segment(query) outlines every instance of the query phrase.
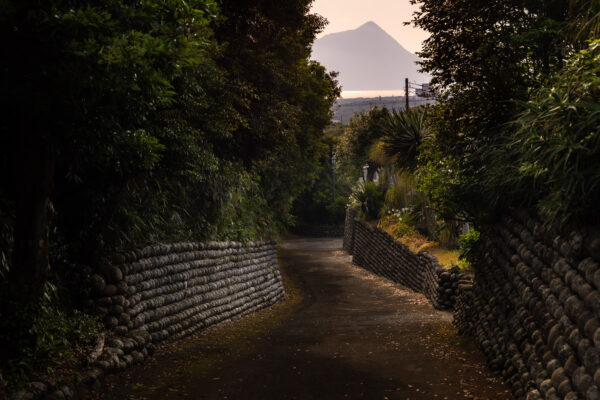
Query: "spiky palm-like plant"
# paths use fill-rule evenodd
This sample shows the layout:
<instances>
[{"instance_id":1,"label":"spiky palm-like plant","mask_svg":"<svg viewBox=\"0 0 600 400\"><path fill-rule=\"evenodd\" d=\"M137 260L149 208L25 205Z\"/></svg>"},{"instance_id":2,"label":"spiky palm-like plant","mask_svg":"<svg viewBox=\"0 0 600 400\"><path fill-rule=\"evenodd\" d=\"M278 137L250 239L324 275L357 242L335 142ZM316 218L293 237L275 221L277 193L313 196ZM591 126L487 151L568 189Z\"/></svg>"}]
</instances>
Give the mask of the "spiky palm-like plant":
<instances>
[{"instance_id":1,"label":"spiky palm-like plant","mask_svg":"<svg viewBox=\"0 0 600 400\"><path fill-rule=\"evenodd\" d=\"M426 107L419 107L402 111L392 110L383 129L383 150L386 155L394 160L395 165L399 168L411 171L415 169L417 161L417 148L422 143L425 127Z\"/></svg>"}]
</instances>

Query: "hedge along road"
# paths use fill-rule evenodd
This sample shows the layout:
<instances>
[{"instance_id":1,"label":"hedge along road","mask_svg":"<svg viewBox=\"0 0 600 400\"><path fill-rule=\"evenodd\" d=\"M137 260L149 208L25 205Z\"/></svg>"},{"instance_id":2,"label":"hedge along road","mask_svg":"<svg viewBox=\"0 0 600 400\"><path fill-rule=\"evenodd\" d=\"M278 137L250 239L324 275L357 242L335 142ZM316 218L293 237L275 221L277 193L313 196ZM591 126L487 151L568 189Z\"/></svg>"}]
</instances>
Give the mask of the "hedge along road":
<instances>
[{"instance_id":1,"label":"hedge along road","mask_svg":"<svg viewBox=\"0 0 600 400\"><path fill-rule=\"evenodd\" d=\"M351 264L351 257L341 250L341 239L310 239L294 238L284 242L280 249L280 262L288 297L286 301L237 321L221 325L180 341L159 347L153 359L122 374L110 376L94 397L108 399L425 399L511 399L508 388L486 368L483 357L469 340L458 336L455 328L451 324L451 314L434 310L423 296L377 276Z\"/></svg>"}]
</instances>

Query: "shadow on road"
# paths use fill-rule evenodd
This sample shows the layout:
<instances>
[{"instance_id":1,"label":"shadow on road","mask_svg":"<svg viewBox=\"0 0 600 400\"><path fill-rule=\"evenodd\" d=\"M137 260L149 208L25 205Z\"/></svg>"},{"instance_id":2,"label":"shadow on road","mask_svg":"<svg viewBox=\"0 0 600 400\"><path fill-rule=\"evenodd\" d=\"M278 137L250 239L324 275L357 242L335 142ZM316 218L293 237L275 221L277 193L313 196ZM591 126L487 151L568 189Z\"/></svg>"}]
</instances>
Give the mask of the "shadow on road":
<instances>
[{"instance_id":1,"label":"shadow on road","mask_svg":"<svg viewBox=\"0 0 600 400\"><path fill-rule=\"evenodd\" d=\"M241 320L214 328L188 339L161 347L152 361L118 376L110 377L97 396L108 399L421 399L511 399L507 388L486 369L483 358L470 342L458 336L449 313L434 310L423 296L374 275L351 264L351 258L341 250L341 239L309 239L295 238L286 240L280 247L280 259L288 300Z\"/></svg>"}]
</instances>

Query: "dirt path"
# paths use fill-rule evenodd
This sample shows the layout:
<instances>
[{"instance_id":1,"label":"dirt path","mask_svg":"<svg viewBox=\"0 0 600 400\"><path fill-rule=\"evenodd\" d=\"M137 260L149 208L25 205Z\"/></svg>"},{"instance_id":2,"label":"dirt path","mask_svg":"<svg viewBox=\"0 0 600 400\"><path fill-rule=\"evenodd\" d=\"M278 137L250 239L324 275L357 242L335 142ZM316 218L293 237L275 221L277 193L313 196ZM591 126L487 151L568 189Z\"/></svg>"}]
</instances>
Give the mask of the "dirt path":
<instances>
[{"instance_id":1,"label":"dirt path","mask_svg":"<svg viewBox=\"0 0 600 400\"><path fill-rule=\"evenodd\" d=\"M98 395L102 399L423 399L510 399L507 388L486 369L483 359L474 346L456 335L449 313L435 311L422 296L373 275L351 264L349 255L341 251L341 239L290 239L282 245L280 257L288 301L232 323L213 328L193 337L159 348L153 360L119 375L110 377Z\"/></svg>"}]
</instances>

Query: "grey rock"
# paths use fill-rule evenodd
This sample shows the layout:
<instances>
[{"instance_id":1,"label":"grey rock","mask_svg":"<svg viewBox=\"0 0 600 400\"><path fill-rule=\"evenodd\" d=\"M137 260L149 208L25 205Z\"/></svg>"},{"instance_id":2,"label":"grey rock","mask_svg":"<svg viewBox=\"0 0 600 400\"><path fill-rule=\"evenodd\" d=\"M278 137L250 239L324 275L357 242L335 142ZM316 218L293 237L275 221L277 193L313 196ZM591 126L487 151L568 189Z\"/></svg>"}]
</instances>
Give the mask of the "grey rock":
<instances>
[{"instance_id":1,"label":"grey rock","mask_svg":"<svg viewBox=\"0 0 600 400\"><path fill-rule=\"evenodd\" d=\"M95 383L104 376L104 372L103 369L97 368L92 368L84 373L83 375L82 382L87 385L92 385Z\"/></svg>"},{"instance_id":2,"label":"grey rock","mask_svg":"<svg viewBox=\"0 0 600 400\"><path fill-rule=\"evenodd\" d=\"M123 276L122 272L118 267L114 266L111 266L105 269L105 275L107 282L112 283L116 283L122 280Z\"/></svg>"},{"instance_id":3,"label":"grey rock","mask_svg":"<svg viewBox=\"0 0 600 400\"><path fill-rule=\"evenodd\" d=\"M32 382L28 384L32 392L36 394L42 394L47 392L48 388L46 384L42 382Z\"/></svg>"},{"instance_id":4,"label":"grey rock","mask_svg":"<svg viewBox=\"0 0 600 400\"><path fill-rule=\"evenodd\" d=\"M95 274L91 276L91 281L93 290L97 293L101 293L105 289L106 283L104 279L100 275L96 274Z\"/></svg>"},{"instance_id":5,"label":"grey rock","mask_svg":"<svg viewBox=\"0 0 600 400\"><path fill-rule=\"evenodd\" d=\"M112 337L107 339L106 340L106 345L108 348L112 348L123 349L124 346L123 341L117 338Z\"/></svg>"},{"instance_id":6,"label":"grey rock","mask_svg":"<svg viewBox=\"0 0 600 400\"><path fill-rule=\"evenodd\" d=\"M108 286L107 284L103 291L103 294L108 297L113 296L117 294L117 287L113 284L109 284Z\"/></svg>"},{"instance_id":7,"label":"grey rock","mask_svg":"<svg viewBox=\"0 0 600 400\"><path fill-rule=\"evenodd\" d=\"M10 398L8 399L11 400L33 400L35 397L33 393L26 391L17 391L19 392L12 393Z\"/></svg>"},{"instance_id":8,"label":"grey rock","mask_svg":"<svg viewBox=\"0 0 600 400\"><path fill-rule=\"evenodd\" d=\"M127 334L128 330L127 326L119 325L114 330L114 332L118 335L123 336Z\"/></svg>"},{"instance_id":9,"label":"grey rock","mask_svg":"<svg viewBox=\"0 0 600 400\"><path fill-rule=\"evenodd\" d=\"M131 354L132 358L133 356L134 363L138 364L143 362L145 358L143 354L144 353L142 353L138 351L132 351Z\"/></svg>"}]
</instances>

